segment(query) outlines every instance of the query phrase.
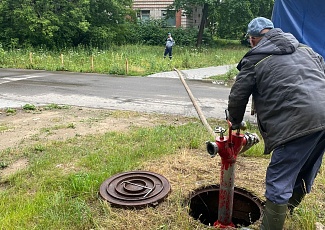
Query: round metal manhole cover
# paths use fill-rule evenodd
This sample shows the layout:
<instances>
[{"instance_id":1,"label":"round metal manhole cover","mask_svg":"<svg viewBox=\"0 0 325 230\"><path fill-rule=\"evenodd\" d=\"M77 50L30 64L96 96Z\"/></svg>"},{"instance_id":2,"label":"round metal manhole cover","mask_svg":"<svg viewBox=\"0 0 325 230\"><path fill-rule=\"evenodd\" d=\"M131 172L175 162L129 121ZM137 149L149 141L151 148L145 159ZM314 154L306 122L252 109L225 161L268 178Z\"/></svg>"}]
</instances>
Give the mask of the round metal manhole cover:
<instances>
[{"instance_id":1,"label":"round metal manhole cover","mask_svg":"<svg viewBox=\"0 0 325 230\"><path fill-rule=\"evenodd\" d=\"M167 179L161 175L156 173L145 171L131 171L114 175L102 183L100 187L100 193L101 197L111 203L113 206L138 208L148 206L148 205L155 206L160 202L167 196L171 189L170 185Z\"/></svg>"}]
</instances>

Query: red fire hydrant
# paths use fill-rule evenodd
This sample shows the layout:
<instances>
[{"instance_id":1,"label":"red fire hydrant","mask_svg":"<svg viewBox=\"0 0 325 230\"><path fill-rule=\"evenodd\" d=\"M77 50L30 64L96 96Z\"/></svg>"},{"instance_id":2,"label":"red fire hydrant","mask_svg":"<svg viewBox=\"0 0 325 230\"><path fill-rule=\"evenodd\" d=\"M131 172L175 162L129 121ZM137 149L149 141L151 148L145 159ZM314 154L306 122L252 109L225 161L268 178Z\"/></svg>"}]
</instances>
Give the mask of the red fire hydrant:
<instances>
[{"instance_id":1,"label":"red fire hydrant","mask_svg":"<svg viewBox=\"0 0 325 230\"><path fill-rule=\"evenodd\" d=\"M215 132L220 134L220 136L216 138L216 142L206 142L207 146L207 150L209 154L213 157L218 153L220 155L221 159L220 186L219 194L218 215L218 220L214 223L214 227L223 228L235 227L232 221L234 190L235 165L238 154L243 152L247 150L255 144L259 142L259 139L257 135L246 132L245 134L240 134L240 128L233 132L232 129L232 124L228 118L228 111L226 111L226 117L228 125L229 130L228 137L225 137L224 134L226 130L221 127L216 127ZM242 124L242 129L244 128L244 124Z\"/></svg>"}]
</instances>

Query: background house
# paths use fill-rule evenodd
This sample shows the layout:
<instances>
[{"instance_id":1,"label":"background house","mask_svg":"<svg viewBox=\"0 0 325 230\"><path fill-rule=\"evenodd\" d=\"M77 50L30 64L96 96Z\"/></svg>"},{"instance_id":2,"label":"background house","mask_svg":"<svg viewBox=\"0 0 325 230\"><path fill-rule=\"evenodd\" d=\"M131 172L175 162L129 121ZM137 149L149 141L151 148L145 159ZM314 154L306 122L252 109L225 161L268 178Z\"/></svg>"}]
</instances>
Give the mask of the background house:
<instances>
[{"instance_id":1,"label":"background house","mask_svg":"<svg viewBox=\"0 0 325 230\"><path fill-rule=\"evenodd\" d=\"M138 19L142 20L155 19L164 19L167 15L167 7L173 4L174 0L133 0L133 9L137 11L137 15ZM184 12L180 11L173 13L174 17L166 18L167 25L173 27L195 27L199 28L201 20L202 14L202 7L195 7L191 16L185 16Z\"/></svg>"}]
</instances>

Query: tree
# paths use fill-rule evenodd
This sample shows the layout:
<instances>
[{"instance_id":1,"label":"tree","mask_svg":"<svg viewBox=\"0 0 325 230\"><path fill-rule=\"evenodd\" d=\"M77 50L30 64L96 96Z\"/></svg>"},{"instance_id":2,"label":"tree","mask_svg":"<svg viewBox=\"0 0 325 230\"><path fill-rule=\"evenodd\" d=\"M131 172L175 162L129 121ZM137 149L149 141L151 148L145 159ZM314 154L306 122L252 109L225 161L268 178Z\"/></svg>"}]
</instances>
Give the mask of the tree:
<instances>
[{"instance_id":1,"label":"tree","mask_svg":"<svg viewBox=\"0 0 325 230\"><path fill-rule=\"evenodd\" d=\"M264 1L258 0L250 0L250 5L251 11L255 17L260 16L268 18L271 18L274 4L274 0L262 0Z\"/></svg>"},{"instance_id":2,"label":"tree","mask_svg":"<svg viewBox=\"0 0 325 230\"><path fill-rule=\"evenodd\" d=\"M217 36L221 38L237 39L241 39L242 35L246 32L247 24L251 19L258 16L262 16L270 18L271 16L274 3L274 0L201 0L176 0L172 6L177 10L183 9L188 15L190 15L194 6L203 6L202 18L197 39L197 46L201 45L203 32L204 28L208 27L212 33L216 33Z\"/></svg>"},{"instance_id":3,"label":"tree","mask_svg":"<svg viewBox=\"0 0 325 230\"><path fill-rule=\"evenodd\" d=\"M202 42L203 34L205 26L206 26L210 8L214 8L215 5L219 3L219 0L175 0L172 6L176 11L180 10L184 10L187 15L191 15L192 11L195 6L203 6L202 15L198 34L197 39L196 46L200 46Z\"/></svg>"},{"instance_id":4,"label":"tree","mask_svg":"<svg viewBox=\"0 0 325 230\"><path fill-rule=\"evenodd\" d=\"M90 16L89 20L92 26L88 34L89 42L94 46L101 46L101 44L109 45L109 43L113 43L117 44L124 43L126 34L128 33L126 23L131 23L136 21L135 13L131 7L133 0L90 0Z\"/></svg>"},{"instance_id":5,"label":"tree","mask_svg":"<svg viewBox=\"0 0 325 230\"><path fill-rule=\"evenodd\" d=\"M217 32L218 36L223 38L230 39L237 39L242 37L246 32L247 24L254 16L251 10L250 6L251 6L249 1L228 0L224 0L219 6L219 12L217 18Z\"/></svg>"},{"instance_id":6,"label":"tree","mask_svg":"<svg viewBox=\"0 0 325 230\"><path fill-rule=\"evenodd\" d=\"M132 9L132 0L0 0L0 42L3 47L15 48L26 47L36 47L57 48L72 47L80 45L93 46L101 48L105 48L111 44L122 44L132 40L135 42L136 35L132 34L139 25L136 22L135 12ZM203 8L200 26L196 39L196 46L201 45L205 28L208 28L212 35L216 35L221 38L240 39L242 35L246 30L247 24L253 17L260 16L271 17L274 0L175 0L171 8L175 10L183 10L186 14L190 15L195 7L200 6ZM151 39L152 42L157 39Z\"/></svg>"},{"instance_id":7,"label":"tree","mask_svg":"<svg viewBox=\"0 0 325 230\"><path fill-rule=\"evenodd\" d=\"M244 0L240 1L234 0L224 0L219 4L217 16L215 19L217 23L217 28L216 30L219 37L229 39L241 39L247 30L247 24L254 18L260 16L271 18L274 1L272 0Z\"/></svg>"},{"instance_id":8,"label":"tree","mask_svg":"<svg viewBox=\"0 0 325 230\"><path fill-rule=\"evenodd\" d=\"M90 41L95 40L97 45L107 41L107 37L114 40L116 35L119 30L120 25L124 23L128 15L133 16L131 8L132 0L124 0L120 1L116 0L2 0L0 3L0 28L2 32L0 36L0 42L12 47L15 46L44 46L50 48L70 47L82 44L89 44ZM93 38L99 34L109 34L109 36L100 36Z\"/></svg>"}]
</instances>

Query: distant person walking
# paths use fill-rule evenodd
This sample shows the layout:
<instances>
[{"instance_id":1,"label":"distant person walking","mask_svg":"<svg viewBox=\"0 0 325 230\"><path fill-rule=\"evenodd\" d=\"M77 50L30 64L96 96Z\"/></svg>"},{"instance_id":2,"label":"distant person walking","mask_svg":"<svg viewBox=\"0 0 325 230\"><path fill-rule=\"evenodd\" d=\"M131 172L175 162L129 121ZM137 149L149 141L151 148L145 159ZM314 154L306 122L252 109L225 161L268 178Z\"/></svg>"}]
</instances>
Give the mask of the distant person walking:
<instances>
[{"instance_id":1,"label":"distant person walking","mask_svg":"<svg viewBox=\"0 0 325 230\"><path fill-rule=\"evenodd\" d=\"M164 54L164 57L165 59L168 53L169 57L170 61L172 58L172 47L174 46L175 42L171 35L171 33L168 33L168 38L167 36L166 42Z\"/></svg>"}]
</instances>

